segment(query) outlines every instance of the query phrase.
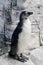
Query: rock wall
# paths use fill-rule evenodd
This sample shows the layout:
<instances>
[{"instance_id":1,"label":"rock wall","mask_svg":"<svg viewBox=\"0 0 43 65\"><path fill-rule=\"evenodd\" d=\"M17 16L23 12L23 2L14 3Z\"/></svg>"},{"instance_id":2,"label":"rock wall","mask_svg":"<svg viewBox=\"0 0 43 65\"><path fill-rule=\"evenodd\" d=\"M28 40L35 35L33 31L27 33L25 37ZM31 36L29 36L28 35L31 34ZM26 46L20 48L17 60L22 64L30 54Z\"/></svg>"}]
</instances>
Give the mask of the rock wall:
<instances>
[{"instance_id":1,"label":"rock wall","mask_svg":"<svg viewBox=\"0 0 43 65\"><path fill-rule=\"evenodd\" d=\"M36 42L37 44L41 42L41 44L43 44L43 1L42 0L17 0L17 4L16 1L12 0L12 3L11 3L11 0L3 0L3 1L0 0L0 18L1 20L0 21L1 25L0 25L0 34L2 33L2 28L3 28L3 32L4 32L4 29L3 27L5 22L5 27L6 29L5 29L5 34L8 40L7 41L7 44L9 44L10 42L9 39L11 39L11 38L13 31L17 25L17 24L19 20L19 16L21 11L23 11L23 10L32 11L33 12L33 15L32 16L30 16L30 20L31 20L31 31L32 31L31 36L32 36L32 41L34 45ZM10 13L11 13L11 19L12 19L12 23L10 25L8 23L6 23L6 18L5 18L5 14L3 18L3 5L5 7L6 10L10 10ZM9 7L12 5L12 8ZM13 4L16 3L16 5ZM3 24L2 22L4 22ZM1 22L1 21L3 21ZM4 35L4 33L3 34ZM2 25L2 26L1 26Z\"/></svg>"}]
</instances>

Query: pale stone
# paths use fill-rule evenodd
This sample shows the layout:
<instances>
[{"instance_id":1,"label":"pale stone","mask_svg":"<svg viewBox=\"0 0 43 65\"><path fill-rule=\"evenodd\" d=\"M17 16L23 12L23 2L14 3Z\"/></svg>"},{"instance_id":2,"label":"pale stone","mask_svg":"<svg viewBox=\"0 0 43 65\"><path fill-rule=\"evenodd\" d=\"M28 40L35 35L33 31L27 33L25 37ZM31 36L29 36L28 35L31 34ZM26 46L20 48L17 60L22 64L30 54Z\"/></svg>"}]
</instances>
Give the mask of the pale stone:
<instances>
[{"instance_id":1,"label":"pale stone","mask_svg":"<svg viewBox=\"0 0 43 65\"><path fill-rule=\"evenodd\" d=\"M34 65L32 61L31 60L30 58L27 62L24 62L24 63L13 59L8 57L8 54L4 54L6 55L0 56L0 65Z\"/></svg>"},{"instance_id":2,"label":"pale stone","mask_svg":"<svg viewBox=\"0 0 43 65\"><path fill-rule=\"evenodd\" d=\"M30 57L32 61L35 65L43 65L43 46L41 47L40 47L35 50L31 51Z\"/></svg>"}]
</instances>

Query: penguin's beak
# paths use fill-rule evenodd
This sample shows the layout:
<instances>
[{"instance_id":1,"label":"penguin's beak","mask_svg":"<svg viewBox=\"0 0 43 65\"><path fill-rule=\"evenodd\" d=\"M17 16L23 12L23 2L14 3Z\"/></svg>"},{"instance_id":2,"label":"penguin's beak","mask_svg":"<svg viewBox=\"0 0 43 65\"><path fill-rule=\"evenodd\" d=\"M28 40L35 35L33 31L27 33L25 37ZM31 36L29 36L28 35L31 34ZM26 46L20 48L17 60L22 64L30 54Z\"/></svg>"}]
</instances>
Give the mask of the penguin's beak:
<instances>
[{"instance_id":1,"label":"penguin's beak","mask_svg":"<svg viewBox=\"0 0 43 65\"><path fill-rule=\"evenodd\" d=\"M32 15L34 13L32 12L28 12L28 15Z\"/></svg>"}]
</instances>

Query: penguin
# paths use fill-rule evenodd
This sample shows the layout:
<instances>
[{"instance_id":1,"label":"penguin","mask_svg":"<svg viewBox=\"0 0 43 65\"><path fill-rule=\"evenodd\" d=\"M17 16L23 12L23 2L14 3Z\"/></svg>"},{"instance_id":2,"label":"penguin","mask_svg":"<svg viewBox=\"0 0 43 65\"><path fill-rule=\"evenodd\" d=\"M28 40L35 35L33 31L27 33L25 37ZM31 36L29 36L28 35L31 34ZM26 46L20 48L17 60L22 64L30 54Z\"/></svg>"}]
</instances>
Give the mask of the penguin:
<instances>
[{"instance_id":1,"label":"penguin","mask_svg":"<svg viewBox=\"0 0 43 65\"><path fill-rule=\"evenodd\" d=\"M20 15L18 24L14 31L12 35L11 42L11 48L9 54L9 56L22 62L24 62L28 60L28 57L24 56L27 55L25 54L29 52L27 51L30 37L31 29L31 23L29 19L29 16L33 14L33 12L22 11Z\"/></svg>"}]
</instances>

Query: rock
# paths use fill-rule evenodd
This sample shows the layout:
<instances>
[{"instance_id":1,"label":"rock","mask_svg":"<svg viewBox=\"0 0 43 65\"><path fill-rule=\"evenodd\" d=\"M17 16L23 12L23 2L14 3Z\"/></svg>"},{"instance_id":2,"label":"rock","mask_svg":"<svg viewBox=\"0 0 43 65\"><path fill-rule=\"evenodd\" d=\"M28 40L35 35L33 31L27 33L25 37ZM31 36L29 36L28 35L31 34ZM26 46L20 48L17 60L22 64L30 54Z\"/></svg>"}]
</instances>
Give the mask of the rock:
<instances>
[{"instance_id":1,"label":"rock","mask_svg":"<svg viewBox=\"0 0 43 65\"><path fill-rule=\"evenodd\" d=\"M32 61L31 60L30 58L27 62L24 62L24 63L17 60L15 60L11 58L8 57L8 53L4 54L6 55L0 56L0 65L34 65Z\"/></svg>"},{"instance_id":2,"label":"rock","mask_svg":"<svg viewBox=\"0 0 43 65\"><path fill-rule=\"evenodd\" d=\"M28 0L17 0L17 5L18 7L23 9L27 7L28 5ZM26 4L26 5L25 6L25 4Z\"/></svg>"},{"instance_id":3,"label":"rock","mask_svg":"<svg viewBox=\"0 0 43 65\"><path fill-rule=\"evenodd\" d=\"M32 61L35 65L43 65L43 46L39 48L38 48L35 50L31 51L31 53L30 57Z\"/></svg>"}]
</instances>

